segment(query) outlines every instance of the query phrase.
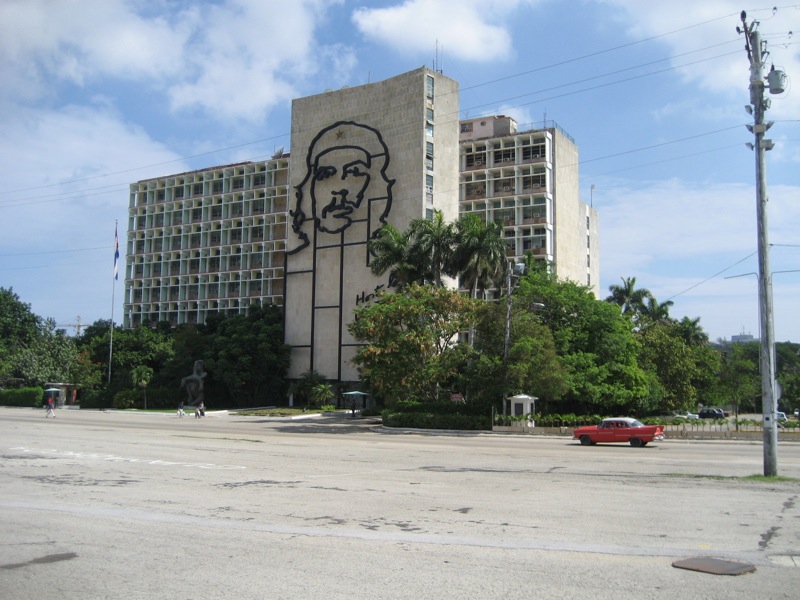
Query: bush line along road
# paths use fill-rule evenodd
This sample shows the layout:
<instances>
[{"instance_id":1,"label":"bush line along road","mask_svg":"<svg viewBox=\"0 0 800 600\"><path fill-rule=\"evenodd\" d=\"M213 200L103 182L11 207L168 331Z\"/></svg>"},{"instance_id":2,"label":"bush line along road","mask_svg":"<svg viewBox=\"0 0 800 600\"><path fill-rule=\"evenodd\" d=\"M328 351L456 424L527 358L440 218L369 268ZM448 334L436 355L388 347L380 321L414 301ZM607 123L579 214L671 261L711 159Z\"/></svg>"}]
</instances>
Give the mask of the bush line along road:
<instances>
[{"instance_id":1,"label":"bush line along road","mask_svg":"<svg viewBox=\"0 0 800 600\"><path fill-rule=\"evenodd\" d=\"M252 418L212 412L203 420L160 414L59 410L57 419L44 419L44 410L0 408L2 455L0 474L1 555L0 598L81 598L415 598L796 598L800 579L800 513L800 443L779 445L779 480L747 479L762 472L762 447L758 442L663 440L635 450L624 444L583 448L578 441L562 437L484 434L440 435L387 431L364 420L330 416L304 420ZM755 564L756 572L733 578L673 568L675 560L708 556Z\"/></svg>"}]
</instances>

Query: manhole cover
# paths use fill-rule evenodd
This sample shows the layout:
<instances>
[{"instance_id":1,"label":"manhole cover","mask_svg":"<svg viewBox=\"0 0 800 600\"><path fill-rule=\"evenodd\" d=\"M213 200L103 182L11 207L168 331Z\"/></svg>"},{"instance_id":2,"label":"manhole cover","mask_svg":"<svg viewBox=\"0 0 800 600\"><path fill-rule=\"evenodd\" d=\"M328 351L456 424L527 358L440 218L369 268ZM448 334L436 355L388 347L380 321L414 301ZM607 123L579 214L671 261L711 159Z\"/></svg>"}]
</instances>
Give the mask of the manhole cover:
<instances>
[{"instance_id":1,"label":"manhole cover","mask_svg":"<svg viewBox=\"0 0 800 600\"><path fill-rule=\"evenodd\" d=\"M699 557L672 562L673 567L718 575L739 575L756 571L756 567L752 564L707 557Z\"/></svg>"}]
</instances>

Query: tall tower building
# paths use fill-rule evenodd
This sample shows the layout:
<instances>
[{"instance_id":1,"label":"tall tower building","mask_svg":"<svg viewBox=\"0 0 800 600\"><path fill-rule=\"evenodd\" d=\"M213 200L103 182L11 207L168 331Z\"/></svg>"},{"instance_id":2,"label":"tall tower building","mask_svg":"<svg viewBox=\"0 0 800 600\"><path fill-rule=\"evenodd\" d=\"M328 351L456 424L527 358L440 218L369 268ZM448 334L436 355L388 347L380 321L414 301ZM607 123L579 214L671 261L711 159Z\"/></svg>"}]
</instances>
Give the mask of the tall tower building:
<instances>
[{"instance_id":1,"label":"tall tower building","mask_svg":"<svg viewBox=\"0 0 800 600\"><path fill-rule=\"evenodd\" d=\"M377 292L391 287L388 275L377 277L371 273L368 243L386 222L404 231L414 219L430 216L439 209L448 221L457 219L458 159L458 83L425 67L384 81L298 99L292 104L292 146L290 168L293 197L289 212L290 229L286 245L286 343L292 346L291 378L313 369L334 380L353 381L360 379L351 361L359 346L346 330L356 308L374 299Z\"/></svg>"},{"instance_id":2,"label":"tall tower building","mask_svg":"<svg viewBox=\"0 0 800 600\"><path fill-rule=\"evenodd\" d=\"M475 213L485 221L493 221L502 225L509 259L521 259L530 254L551 264L556 276L587 286L599 297L599 226L597 212L579 198L578 150L574 140L553 122L540 129L518 131L516 122L508 116L493 116L464 120L460 124L460 213Z\"/></svg>"}]
</instances>

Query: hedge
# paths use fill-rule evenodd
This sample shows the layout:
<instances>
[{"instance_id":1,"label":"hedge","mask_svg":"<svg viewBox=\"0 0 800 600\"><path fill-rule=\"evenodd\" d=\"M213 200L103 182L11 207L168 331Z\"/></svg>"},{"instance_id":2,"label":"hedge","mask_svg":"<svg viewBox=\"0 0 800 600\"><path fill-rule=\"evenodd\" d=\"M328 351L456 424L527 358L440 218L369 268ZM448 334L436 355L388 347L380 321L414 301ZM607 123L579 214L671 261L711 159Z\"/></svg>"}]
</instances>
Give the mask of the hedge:
<instances>
[{"instance_id":1,"label":"hedge","mask_svg":"<svg viewBox=\"0 0 800 600\"><path fill-rule=\"evenodd\" d=\"M0 405L9 406L28 407L32 407L36 408L44 405L44 390L40 387L29 387L27 388L5 389L0 391Z\"/></svg>"},{"instance_id":2,"label":"hedge","mask_svg":"<svg viewBox=\"0 0 800 600\"><path fill-rule=\"evenodd\" d=\"M480 416L457 414L438 414L427 412L400 412L393 410L385 410L382 414L382 421L384 426L391 427L429 429L462 430L471 431L492 430L491 418L488 413Z\"/></svg>"}]
</instances>

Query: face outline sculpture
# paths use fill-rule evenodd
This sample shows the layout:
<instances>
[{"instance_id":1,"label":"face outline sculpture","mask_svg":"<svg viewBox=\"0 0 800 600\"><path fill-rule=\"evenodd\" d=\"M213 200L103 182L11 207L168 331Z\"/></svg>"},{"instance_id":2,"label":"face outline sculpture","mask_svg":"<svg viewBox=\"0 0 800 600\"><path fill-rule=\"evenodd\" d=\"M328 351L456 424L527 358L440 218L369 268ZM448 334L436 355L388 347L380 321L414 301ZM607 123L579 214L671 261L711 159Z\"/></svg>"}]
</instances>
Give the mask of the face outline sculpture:
<instances>
[{"instance_id":1,"label":"face outline sculpture","mask_svg":"<svg viewBox=\"0 0 800 600\"><path fill-rule=\"evenodd\" d=\"M352 214L360 208L371 180L371 158L363 148L347 146L333 148L319 153L314 160L310 189L312 212L316 228L320 231L328 233L340 233L352 224ZM359 158L353 159L354 152Z\"/></svg>"},{"instance_id":2,"label":"face outline sculpture","mask_svg":"<svg viewBox=\"0 0 800 600\"><path fill-rule=\"evenodd\" d=\"M392 205L392 187L395 181L387 176L389 157L388 149L377 129L351 121L339 121L319 131L310 144L306 157L306 174L301 183L295 187L296 202L294 210L290 210L293 230L301 242L286 254L295 254L310 245L307 221L312 221L317 232L325 234L340 234L346 231L354 221L370 221L368 237L374 237L386 221Z\"/></svg>"}]
</instances>

